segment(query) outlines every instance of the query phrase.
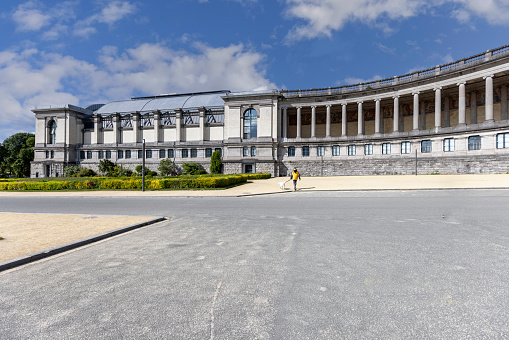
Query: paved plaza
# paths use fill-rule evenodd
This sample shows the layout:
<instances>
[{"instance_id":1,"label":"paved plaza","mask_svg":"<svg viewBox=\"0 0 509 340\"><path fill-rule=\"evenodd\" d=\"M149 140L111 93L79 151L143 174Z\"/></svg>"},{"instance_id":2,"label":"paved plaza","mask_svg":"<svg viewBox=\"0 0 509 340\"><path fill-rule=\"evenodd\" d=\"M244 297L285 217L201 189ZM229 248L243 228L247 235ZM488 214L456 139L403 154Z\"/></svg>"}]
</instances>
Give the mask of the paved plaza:
<instances>
[{"instance_id":1,"label":"paved plaza","mask_svg":"<svg viewBox=\"0 0 509 340\"><path fill-rule=\"evenodd\" d=\"M509 191L503 187L506 176L479 177L468 184L472 189L429 188L424 190L404 188L357 190L341 188L325 192L318 184L325 179L302 178L300 191L261 196L248 186L235 188L251 194L237 198L235 194L192 197L189 193L165 197L158 191L155 196L38 196L0 196L0 212L25 213L166 216L168 220L36 262L0 273L0 326L5 339L127 338L148 339L382 339L457 339L472 338L503 339L509 336L509 292L506 284L509 280L509 229L506 222ZM279 178L257 183L261 186L276 184ZM416 176L429 180L439 181L438 176ZM499 189L481 189L480 182ZM409 183L404 175L398 183Z\"/></svg>"}]
</instances>

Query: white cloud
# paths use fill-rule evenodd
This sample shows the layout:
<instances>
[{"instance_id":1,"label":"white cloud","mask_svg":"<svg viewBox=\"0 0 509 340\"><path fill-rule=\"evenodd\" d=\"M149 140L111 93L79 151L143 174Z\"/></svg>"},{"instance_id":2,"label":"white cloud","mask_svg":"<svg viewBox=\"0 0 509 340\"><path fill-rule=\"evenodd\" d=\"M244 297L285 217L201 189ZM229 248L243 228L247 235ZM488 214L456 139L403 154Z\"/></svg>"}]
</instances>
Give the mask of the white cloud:
<instances>
[{"instance_id":1,"label":"white cloud","mask_svg":"<svg viewBox=\"0 0 509 340\"><path fill-rule=\"evenodd\" d=\"M87 38L98 30L93 26L98 23L107 24L111 26L122 19L126 16L135 12L136 10L136 6L130 2L122 1L113 1L102 8L100 12L89 17L83 20L76 22L73 34L79 36Z\"/></svg>"},{"instance_id":2,"label":"white cloud","mask_svg":"<svg viewBox=\"0 0 509 340\"><path fill-rule=\"evenodd\" d=\"M345 78L343 82L340 82L347 85L353 85L358 84L369 83L377 80L381 80L382 78L381 76L377 75L376 75L369 79L366 79L354 77L349 77Z\"/></svg>"},{"instance_id":3,"label":"white cloud","mask_svg":"<svg viewBox=\"0 0 509 340\"><path fill-rule=\"evenodd\" d=\"M387 46L382 44L383 43L377 42L379 43L375 43L375 45L378 49L384 53L394 55L396 53L396 49L395 48L391 48Z\"/></svg>"},{"instance_id":4,"label":"white cloud","mask_svg":"<svg viewBox=\"0 0 509 340\"><path fill-rule=\"evenodd\" d=\"M19 5L12 15L13 20L17 23L17 30L22 31L37 31L46 26L50 24L51 16L43 13L43 12L34 1L30 1L23 4Z\"/></svg>"},{"instance_id":5,"label":"white cloud","mask_svg":"<svg viewBox=\"0 0 509 340\"><path fill-rule=\"evenodd\" d=\"M119 54L115 47L106 47L101 50L98 64L94 64L68 56L55 53L45 53L33 48L17 51L0 51L0 104L2 108L0 112L0 140L6 138L14 127L19 131L34 131L34 118L31 109L37 106L67 104L80 105L126 99L132 96L177 92L188 92L227 89L235 91L276 88L265 76L264 55L248 49L241 44L215 48L202 44L195 44L194 52L175 50L160 44L144 44Z\"/></svg>"},{"instance_id":6,"label":"white cloud","mask_svg":"<svg viewBox=\"0 0 509 340\"><path fill-rule=\"evenodd\" d=\"M473 15L487 20L491 24L508 25L509 1L505 0L387 0L285 0L287 7L286 13L289 18L296 19L304 23L297 24L287 35L287 40L291 41L314 38L324 36L330 37L333 32L340 30L349 22L359 22L367 24L372 24L387 34L393 31L389 23L415 16L422 12L429 10L430 14L437 13L449 8L451 3L454 8L450 15L462 23L467 23Z\"/></svg>"}]
</instances>

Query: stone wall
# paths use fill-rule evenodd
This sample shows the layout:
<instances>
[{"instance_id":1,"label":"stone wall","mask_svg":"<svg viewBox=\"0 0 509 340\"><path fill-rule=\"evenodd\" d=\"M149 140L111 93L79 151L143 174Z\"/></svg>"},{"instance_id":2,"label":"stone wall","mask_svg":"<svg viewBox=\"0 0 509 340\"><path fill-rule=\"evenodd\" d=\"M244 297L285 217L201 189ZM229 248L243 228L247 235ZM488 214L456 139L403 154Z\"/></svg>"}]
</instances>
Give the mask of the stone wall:
<instances>
[{"instance_id":1,"label":"stone wall","mask_svg":"<svg viewBox=\"0 0 509 340\"><path fill-rule=\"evenodd\" d=\"M416 164L415 158L393 158L389 159L377 159L345 160L303 161L284 162L280 168L280 176L285 176L296 166L302 175L307 176L372 175L404 175L415 174ZM417 159L417 168L418 174L496 174L509 172L509 156L492 155L492 156L447 157L433 158L421 157Z\"/></svg>"}]
</instances>

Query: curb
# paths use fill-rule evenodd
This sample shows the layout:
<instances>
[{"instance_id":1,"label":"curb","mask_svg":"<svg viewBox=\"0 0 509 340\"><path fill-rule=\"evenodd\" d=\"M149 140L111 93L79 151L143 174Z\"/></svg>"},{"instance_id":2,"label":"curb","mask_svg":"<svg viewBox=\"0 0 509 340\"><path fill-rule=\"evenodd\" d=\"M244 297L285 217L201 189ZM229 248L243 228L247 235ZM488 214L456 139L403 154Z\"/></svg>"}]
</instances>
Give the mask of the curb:
<instances>
[{"instance_id":1,"label":"curb","mask_svg":"<svg viewBox=\"0 0 509 340\"><path fill-rule=\"evenodd\" d=\"M48 257L74 249L102 240L130 231L152 224L166 220L166 217L158 217L151 220L144 222L117 229L77 241L52 248L0 263L0 272L43 259Z\"/></svg>"}]
</instances>

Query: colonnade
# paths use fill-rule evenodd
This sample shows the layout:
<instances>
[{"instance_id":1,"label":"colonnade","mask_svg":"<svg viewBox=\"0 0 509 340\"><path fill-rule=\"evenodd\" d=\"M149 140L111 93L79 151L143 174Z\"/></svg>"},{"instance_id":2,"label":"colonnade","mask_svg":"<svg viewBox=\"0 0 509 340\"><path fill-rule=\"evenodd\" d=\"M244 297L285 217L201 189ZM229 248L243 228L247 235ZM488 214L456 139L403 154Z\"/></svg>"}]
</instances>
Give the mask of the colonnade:
<instances>
[{"instance_id":1,"label":"colonnade","mask_svg":"<svg viewBox=\"0 0 509 340\"><path fill-rule=\"evenodd\" d=\"M364 113L363 108L364 100L358 98L350 101L338 101L338 104L342 106L341 115L341 136L347 136L347 105L357 104L358 119L357 124L357 135L360 136L364 135ZM297 112L297 124L296 139L302 138L302 108L307 106L297 104L280 107L282 114L282 138L288 138L288 107L295 107ZM494 120L494 114L493 109L494 105L493 74L482 77L485 83L485 121L489 122ZM466 82L462 81L455 84L458 88L458 126L466 125ZM442 127L442 86L436 86L432 89L434 92L435 101L434 112L434 126L436 131ZM424 107L420 106L420 96L422 91L416 90L411 92L413 99L413 109L412 130L415 131L419 130L419 115L424 113ZM393 104L393 133L401 132L400 122L400 98L402 94L397 93L392 96ZM375 105L375 135L380 134L380 128L382 119L381 112L381 100L385 98L381 96L374 99ZM508 119L507 114L507 85L501 85L501 103L502 119ZM331 137L331 111L332 103L325 104L326 110L326 121L325 138ZM312 104L307 107L311 107L311 138L316 138L316 104ZM476 92L470 93L471 99L471 115L476 118ZM445 127L449 127L447 122L449 113L449 97L445 97L445 108L444 113L446 120Z\"/></svg>"}]
</instances>

